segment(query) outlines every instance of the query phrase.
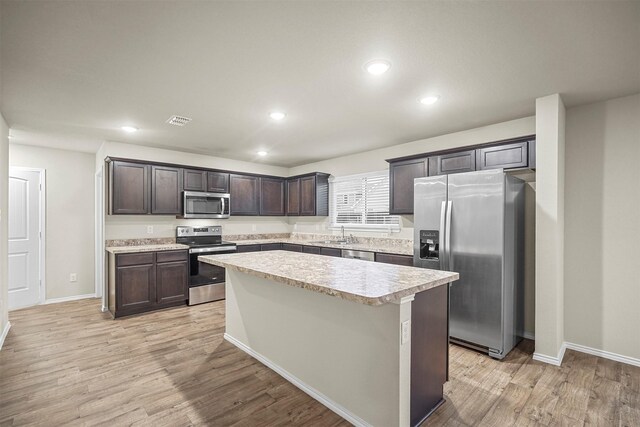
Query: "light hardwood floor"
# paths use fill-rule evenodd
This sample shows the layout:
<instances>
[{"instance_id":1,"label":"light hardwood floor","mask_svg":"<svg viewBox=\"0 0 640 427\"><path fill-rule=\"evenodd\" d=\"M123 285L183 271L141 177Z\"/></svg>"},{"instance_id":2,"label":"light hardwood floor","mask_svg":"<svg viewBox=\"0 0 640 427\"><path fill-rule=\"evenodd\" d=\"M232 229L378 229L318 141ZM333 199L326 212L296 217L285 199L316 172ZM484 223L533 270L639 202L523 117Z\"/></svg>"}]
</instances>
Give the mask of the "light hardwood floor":
<instances>
[{"instance_id":1,"label":"light hardwood floor","mask_svg":"<svg viewBox=\"0 0 640 427\"><path fill-rule=\"evenodd\" d=\"M221 302L173 309L116 320L98 311L98 300L84 300L36 307L10 312L12 328L0 353L0 426L25 425L103 425L184 426L192 425L239 426L345 426L349 424L264 366L223 340L225 305ZM447 400L424 425L428 426L591 425L616 426L640 426L640 369L568 350L560 369L531 360L532 342L526 340L502 362L456 346L451 347L451 378L445 389Z\"/></svg>"}]
</instances>

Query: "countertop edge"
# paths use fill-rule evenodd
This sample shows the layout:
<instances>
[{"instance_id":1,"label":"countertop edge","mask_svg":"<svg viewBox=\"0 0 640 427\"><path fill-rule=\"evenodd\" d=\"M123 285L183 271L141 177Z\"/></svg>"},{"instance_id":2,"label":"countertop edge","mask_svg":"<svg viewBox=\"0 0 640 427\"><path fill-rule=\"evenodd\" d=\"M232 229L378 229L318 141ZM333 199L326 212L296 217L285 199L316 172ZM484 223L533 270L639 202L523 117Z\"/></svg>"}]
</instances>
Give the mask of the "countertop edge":
<instances>
[{"instance_id":1,"label":"countertop edge","mask_svg":"<svg viewBox=\"0 0 640 427\"><path fill-rule=\"evenodd\" d=\"M364 244L346 244L342 245L338 244L327 244L301 240L294 240L283 238L277 238L273 239L237 240L229 240L229 242L233 243L237 246L260 245L265 244L276 244L280 243L287 244L307 246L338 249L362 251L395 255L409 256L413 256L412 252L386 247L367 246Z\"/></svg>"},{"instance_id":2,"label":"countertop edge","mask_svg":"<svg viewBox=\"0 0 640 427\"><path fill-rule=\"evenodd\" d=\"M433 280L432 282L427 283L379 297L368 297L344 291L335 290L288 277L256 270L249 268L239 266L222 261L210 259L202 260L201 261L251 275L257 277L275 281L290 286L309 290L318 293L341 298L349 301L361 303L372 306L378 306L389 303L395 303L408 296L444 285L455 281L459 279L459 273L452 273L451 277ZM368 262L366 261L355 261L358 262Z\"/></svg>"},{"instance_id":3,"label":"countertop edge","mask_svg":"<svg viewBox=\"0 0 640 427\"><path fill-rule=\"evenodd\" d=\"M130 254L137 253L154 252L158 252L174 250L188 250L190 246L179 244L167 244L165 245L151 245L129 246L119 246L105 247L105 251L114 254Z\"/></svg>"}]
</instances>

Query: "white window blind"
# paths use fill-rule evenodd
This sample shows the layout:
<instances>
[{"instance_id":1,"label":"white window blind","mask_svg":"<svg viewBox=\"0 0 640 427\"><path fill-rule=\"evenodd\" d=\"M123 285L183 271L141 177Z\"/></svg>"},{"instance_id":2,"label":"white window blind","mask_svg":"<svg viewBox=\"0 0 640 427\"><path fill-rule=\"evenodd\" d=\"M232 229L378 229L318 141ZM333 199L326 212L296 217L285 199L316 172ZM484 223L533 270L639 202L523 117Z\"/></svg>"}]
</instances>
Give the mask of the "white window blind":
<instances>
[{"instance_id":1,"label":"white window blind","mask_svg":"<svg viewBox=\"0 0 640 427\"><path fill-rule=\"evenodd\" d=\"M389 213L389 175L387 171L346 176L333 179L330 184L331 204L331 227L340 227L382 229L393 231L398 231L400 227L400 217Z\"/></svg>"}]
</instances>

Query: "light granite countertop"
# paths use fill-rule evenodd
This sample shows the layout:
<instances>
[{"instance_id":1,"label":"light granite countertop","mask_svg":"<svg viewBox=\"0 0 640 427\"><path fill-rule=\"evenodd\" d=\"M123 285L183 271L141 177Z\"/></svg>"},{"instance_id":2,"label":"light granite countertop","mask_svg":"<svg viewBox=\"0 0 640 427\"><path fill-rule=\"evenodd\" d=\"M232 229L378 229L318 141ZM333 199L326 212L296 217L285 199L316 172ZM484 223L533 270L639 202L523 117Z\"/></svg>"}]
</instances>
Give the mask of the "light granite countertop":
<instances>
[{"instance_id":1,"label":"light granite countertop","mask_svg":"<svg viewBox=\"0 0 640 427\"><path fill-rule=\"evenodd\" d=\"M119 246L105 247L106 251L114 254L129 253L135 253L152 252L174 250L185 250L189 248L187 245L172 243L174 244L156 244L132 246Z\"/></svg>"},{"instance_id":2,"label":"light granite countertop","mask_svg":"<svg viewBox=\"0 0 640 427\"><path fill-rule=\"evenodd\" d=\"M220 266L255 276L368 305L378 305L398 301L404 297L458 280L458 273L350 259L285 251L258 252L200 256L200 261Z\"/></svg>"},{"instance_id":3,"label":"light granite countertop","mask_svg":"<svg viewBox=\"0 0 640 427\"><path fill-rule=\"evenodd\" d=\"M244 245L280 243L321 247L336 248L340 249L364 251L403 255L413 255L413 249L409 247L395 246L387 245L379 243L363 243L341 244L319 242L297 238L276 238L274 239L237 240L226 240L239 246Z\"/></svg>"}]
</instances>

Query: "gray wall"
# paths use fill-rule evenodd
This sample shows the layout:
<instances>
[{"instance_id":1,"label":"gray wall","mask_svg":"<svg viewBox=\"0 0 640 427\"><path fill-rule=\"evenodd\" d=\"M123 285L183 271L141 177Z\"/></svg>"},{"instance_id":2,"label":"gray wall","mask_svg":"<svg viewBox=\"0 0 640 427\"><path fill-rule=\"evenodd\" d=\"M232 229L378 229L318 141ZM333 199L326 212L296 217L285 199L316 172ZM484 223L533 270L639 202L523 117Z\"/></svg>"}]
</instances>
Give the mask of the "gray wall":
<instances>
[{"instance_id":1,"label":"gray wall","mask_svg":"<svg viewBox=\"0 0 640 427\"><path fill-rule=\"evenodd\" d=\"M46 267L45 278L46 298L50 299L95 293L94 262L94 203L94 166L95 158L93 154L62 150L11 144L9 150L9 162L11 166L42 168L46 170L46 249ZM70 273L77 273L77 282L69 282Z\"/></svg>"},{"instance_id":2,"label":"gray wall","mask_svg":"<svg viewBox=\"0 0 640 427\"><path fill-rule=\"evenodd\" d=\"M637 266L640 249L640 176L638 162L640 158L640 94L567 109L566 131L565 260L565 341L640 359L640 281Z\"/></svg>"}]
</instances>

